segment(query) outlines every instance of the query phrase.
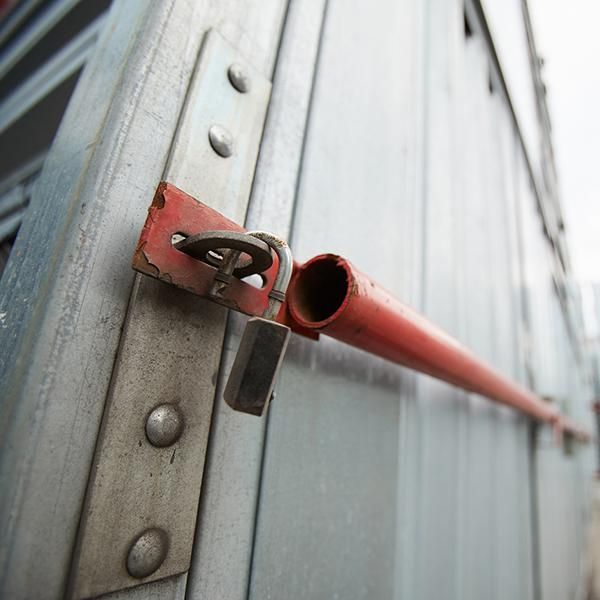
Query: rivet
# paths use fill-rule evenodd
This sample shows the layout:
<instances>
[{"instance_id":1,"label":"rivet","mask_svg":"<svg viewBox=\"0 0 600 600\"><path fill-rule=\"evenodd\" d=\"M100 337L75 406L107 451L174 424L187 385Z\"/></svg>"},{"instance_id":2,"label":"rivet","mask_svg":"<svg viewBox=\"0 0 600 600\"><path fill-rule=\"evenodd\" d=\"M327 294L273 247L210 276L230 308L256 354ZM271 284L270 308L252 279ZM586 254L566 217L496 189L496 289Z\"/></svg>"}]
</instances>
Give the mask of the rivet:
<instances>
[{"instance_id":1,"label":"rivet","mask_svg":"<svg viewBox=\"0 0 600 600\"><path fill-rule=\"evenodd\" d=\"M233 152L233 138L230 132L220 125L212 125L209 130L209 140L216 153L225 158L231 156Z\"/></svg>"},{"instance_id":2,"label":"rivet","mask_svg":"<svg viewBox=\"0 0 600 600\"><path fill-rule=\"evenodd\" d=\"M128 552L126 564L127 570L131 576L140 579L147 577L156 571L165 560L168 550L168 537L165 531L159 528L150 528L141 533L132 544Z\"/></svg>"},{"instance_id":3,"label":"rivet","mask_svg":"<svg viewBox=\"0 0 600 600\"><path fill-rule=\"evenodd\" d=\"M241 65L237 63L230 64L228 71L228 76L231 83L235 89L241 93L246 93L250 90L251 86L251 81L249 77L246 73Z\"/></svg>"},{"instance_id":4,"label":"rivet","mask_svg":"<svg viewBox=\"0 0 600 600\"><path fill-rule=\"evenodd\" d=\"M145 428L147 437L151 444L158 447L166 447L171 445L176 442L179 438L183 429L183 419L179 410L175 405L166 403L157 406L152 410L147 419Z\"/></svg>"}]
</instances>

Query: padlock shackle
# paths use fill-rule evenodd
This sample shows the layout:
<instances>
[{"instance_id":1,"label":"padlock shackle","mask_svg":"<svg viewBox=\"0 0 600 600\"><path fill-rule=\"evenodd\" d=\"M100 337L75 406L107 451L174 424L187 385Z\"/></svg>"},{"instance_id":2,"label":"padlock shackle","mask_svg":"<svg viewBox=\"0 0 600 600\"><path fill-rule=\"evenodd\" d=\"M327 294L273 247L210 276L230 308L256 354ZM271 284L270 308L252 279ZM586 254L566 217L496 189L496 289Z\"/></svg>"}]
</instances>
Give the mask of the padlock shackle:
<instances>
[{"instance_id":1,"label":"padlock shackle","mask_svg":"<svg viewBox=\"0 0 600 600\"><path fill-rule=\"evenodd\" d=\"M264 231L248 231L247 234L263 241L271 247L276 253L279 260L279 265L278 272L272 287L269 293L269 304L263 316L265 319L275 319L279 311L282 304L285 300L293 269L293 257L290 248L286 242L272 233Z\"/></svg>"}]
</instances>

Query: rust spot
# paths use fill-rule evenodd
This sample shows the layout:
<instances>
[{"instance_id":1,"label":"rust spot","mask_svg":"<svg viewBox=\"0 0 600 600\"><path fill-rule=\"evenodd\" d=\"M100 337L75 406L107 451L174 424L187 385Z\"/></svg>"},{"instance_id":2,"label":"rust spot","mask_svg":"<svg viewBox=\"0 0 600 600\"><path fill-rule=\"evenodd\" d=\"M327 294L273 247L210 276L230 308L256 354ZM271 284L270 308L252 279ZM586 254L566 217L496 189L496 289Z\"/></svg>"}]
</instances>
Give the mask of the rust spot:
<instances>
[{"instance_id":1,"label":"rust spot","mask_svg":"<svg viewBox=\"0 0 600 600\"><path fill-rule=\"evenodd\" d=\"M158 219L157 214L158 209L154 206L150 206L148 209L148 215L146 223L144 226L144 230L147 230L151 226L149 222L153 223L152 224L156 223Z\"/></svg>"},{"instance_id":2,"label":"rust spot","mask_svg":"<svg viewBox=\"0 0 600 600\"><path fill-rule=\"evenodd\" d=\"M160 274L160 270L154 265L150 263L143 249L145 242L141 244L140 243L140 247L136 248L133 259L132 264L133 269L137 271L151 276L155 278L159 278Z\"/></svg>"},{"instance_id":3,"label":"rust spot","mask_svg":"<svg viewBox=\"0 0 600 600\"><path fill-rule=\"evenodd\" d=\"M166 182L161 182L158 186L155 193L152 203L149 209L149 213L153 207L160 209L164 208L165 202L165 198L164 193L168 185Z\"/></svg>"}]
</instances>

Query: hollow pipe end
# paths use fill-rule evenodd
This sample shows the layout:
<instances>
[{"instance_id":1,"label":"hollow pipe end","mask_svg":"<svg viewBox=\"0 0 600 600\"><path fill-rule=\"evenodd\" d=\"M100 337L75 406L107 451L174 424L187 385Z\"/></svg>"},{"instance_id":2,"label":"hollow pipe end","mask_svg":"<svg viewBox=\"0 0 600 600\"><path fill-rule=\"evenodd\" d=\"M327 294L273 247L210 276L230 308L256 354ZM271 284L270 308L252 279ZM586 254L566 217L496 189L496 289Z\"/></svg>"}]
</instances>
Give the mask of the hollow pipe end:
<instances>
[{"instance_id":1,"label":"hollow pipe end","mask_svg":"<svg viewBox=\"0 0 600 600\"><path fill-rule=\"evenodd\" d=\"M322 329L333 321L343 312L349 301L354 285L355 279L350 264L340 256L332 254L322 254L313 258L300 267L295 274L290 285L287 296L289 310L294 320L302 326L311 329Z\"/></svg>"}]
</instances>

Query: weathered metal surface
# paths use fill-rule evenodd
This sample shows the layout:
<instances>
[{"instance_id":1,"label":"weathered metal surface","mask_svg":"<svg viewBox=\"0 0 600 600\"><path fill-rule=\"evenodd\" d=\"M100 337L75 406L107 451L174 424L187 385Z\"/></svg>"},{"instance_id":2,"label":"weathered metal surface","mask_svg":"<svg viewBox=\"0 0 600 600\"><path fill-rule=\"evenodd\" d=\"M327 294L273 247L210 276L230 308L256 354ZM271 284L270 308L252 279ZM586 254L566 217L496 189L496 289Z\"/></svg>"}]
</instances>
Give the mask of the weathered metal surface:
<instances>
[{"instance_id":1,"label":"weathered metal surface","mask_svg":"<svg viewBox=\"0 0 600 600\"><path fill-rule=\"evenodd\" d=\"M220 340L215 345L207 344L196 355L193 351L198 336L217 341L223 318L206 319L209 314L218 315L217 307L189 310L199 300L191 296L183 299L166 285L153 289L140 285L134 295L99 439L84 508L74 568L73 596L85 598L182 573L189 568L212 405L214 380L218 364ZM202 142L210 149L209 139L205 134L214 118L224 123L240 123L235 154L230 158L231 168L225 171L207 169L205 179L228 177L220 193L248 194L270 93L270 82L253 70L253 94L241 94L231 86L227 75L228 65L245 59L217 33L210 30L205 40L193 84L194 92L205 101L196 107L194 126ZM173 211L181 218L181 205L169 212L169 186L160 186L147 220L158 225L161 236L148 237L144 229L136 255L155 265L157 261L153 240L160 245L160 255L172 261L161 265L158 273L175 278L181 273L176 269L181 263L214 273L215 269L175 249L170 242L174 233L192 234L197 232L168 229ZM126 568L126 556L131 543L147 528L163 530L168 541L166 555L157 568L143 577L133 576ZM144 432L147 416L156 406L166 402L175 404L186 424L180 436L170 447L156 447L149 442ZM170 295L173 299L172 311L159 317L155 312L157 305L168 309ZM226 219L220 218L217 224L210 223L209 229L227 229ZM197 210L207 217L215 212L198 204ZM195 207L189 200L182 205L192 213ZM174 362L187 363L187 369L173 368ZM179 129L192 127L183 117Z\"/></svg>"},{"instance_id":2,"label":"weathered metal surface","mask_svg":"<svg viewBox=\"0 0 600 600\"><path fill-rule=\"evenodd\" d=\"M398 595L403 562L396 552L406 533L398 513L403 486L399 478L400 468L410 456L401 452L399 430L405 408L398 398L410 398L414 375L336 341L322 338L318 344L295 337L290 343L276 399L270 407L249 598L391 598ZM417 132L419 62L412 45L418 37L420 8L411 3L379 2L377 11L361 2L329 2L325 16L301 166L298 176L295 216L291 241L297 261L329 249L352 257L393 292L413 301L418 293L418 213L421 204L416 202L418 147ZM381 57L394 57L393 64Z\"/></svg>"},{"instance_id":3,"label":"weathered metal surface","mask_svg":"<svg viewBox=\"0 0 600 600\"><path fill-rule=\"evenodd\" d=\"M191 84L168 165L162 176L196 197L210 200L211 206L238 222L242 222L248 207L248 190L252 184L254 161L249 161L240 174L240 162L221 159L207 143L205 105L215 91ZM170 322L170 331L191 345L184 361L174 355L165 377L167 385L176 374L209 411L213 407L216 377L223 345L226 311L206 309L207 304L186 293L153 304L151 311L134 315L137 319L161 322L170 319L174 303L181 303L200 326L199 335L189 336L190 323L186 318ZM231 59L247 66L251 63L262 73L271 73L279 45L286 4L280 0L266 0L260 3L232 0L217 3L199 2L183 5L193 10L190 23L181 26L186 30L191 29L200 37L209 25L218 23L219 29L244 54ZM244 429L251 430L257 421L234 411L219 401L217 405L235 424L227 450L240 446L236 464L228 461L218 472L223 473L227 468L237 471L237 477L227 486L219 500L219 509L223 509L227 501L233 502L236 508L234 520L229 510L225 529L226 537L253 507L246 505L246 492L236 495L235 490L241 487L247 475L245 461L253 455L245 442ZM237 560L237 556L244 556L243 537L235 536L236 543L231 552L224 553L218 549L225 537L221 536L214 547L206 553L192 555L195 569L201 557L209 563L208 568L202 570L203 583L210 581L216 587L211 597L232 597L226 590L246 584L247 560ZM186 574L112 594L111 598L180 598L197 595L193 590L186 591ZM160 283L143 277L137 294L151 297L157 287L170 289ZM143 350L151 362L158 364L161 353L161 338ZM198 355L205 356L207 365L212 363L214 369L209 377L197 364ZM201 526L195 538L196 543L215 542ZM235 561L235 568L227 570L224 577L215 565L221 561ZM199 164L204 165L214 175L209 178ZM228 123L234 133L241 125ZM214 83L217 88L226 84L220 79ZM141 217L132 233L138 234ZM244 185L240 186L237 177L243 177ZM153 187L160 180L160 176L154 179ZM172 58L180 60L176 52ZM213 526L214 520L209 518L209 524ZM233 176L228 176L230 170L234 171Z\"/></svg>"},{"instance_id":4,"label":"weathered metal surface","mask_svg":"<svg viewBox=\"0 0 600 600\"><path fill-rule=\"evenodd\" d=\"M536 469L533 482L536 499L536 541L538 579L537 583L539 596L542 600L557 600L570 597L581 598L585 596L583 571L587 514L589 509L587 495L594 466L588 450L580 448L570 455L566 455L555 447L552 437L546 432L540 432L536 440ZM523 268L526 285L525 294L531 326L531 360L537 392L563 398L562 408L578 419L585 420L591 392L581 376L582 368L575 357L552 280L552 249L540 226L540 216L535 207L535 201L525 175L521 173L519 193L523 199L519 212L523 234Z\"/></svg>"},{"instance_id":5,"label":"weathered metal surface","mask_svg":"<svg viewBox=\"0 0 600 600\"><path fill-rule=\"evenodd\" d=\"M133 278L129 268L130 255L149 197L159 180L183 102L189 75L195 62L200 41L195 46L189 29L190 7L116 1L92 59L87 65L44 167L1 283L0 300L2 352L0 359L2 390L0 473L0 529L3 542L0 551L0 595L15 598L63 597L96 438ZM160 115L155 114L156 97L162 97Z\"/></svg>"},{"instance_id":6,"label":"weathered metal surface","mask_svg":"<svg viewBox=\"0 0 600 600\"><path fill-rule=\"evenodd\" d=\"M201 112L205 102L189 85L205 30L217 23L223 33L261 73L272 71L286 4L279 0L257 3L238 0L152 3L115 0L104 32L93 57L84 72L48 158L2 282L0 309L3 352L0 358L0 377L2 381L0 521L3 542L0 551L0 595L15 598L58 598L64 595L83 499L112 370L134 279L129 263L152 193L163 175L201 198L210 198L219 209L241 222L247 208L247 189L237 188L236 177L208 178L198 164L215 173L224 170L203 132L194 127L194 111ZM188 367L205 350L215 366L206 380L210 384L201 400L211 407L215 391L210 378L219 363L226 313L209 308L190 295L170 292L155 302L157 282L146 281L135 292L148 295L148 304L131 318L158 318L168 322L178 301L187 318L171 322L172 336L188 343L185 359L174 355L168 367L170 379L184 383L197 393L204 389L205 372ZM114 598L184 598L185 575L110 596ZM180 121L187 130L179 133L175 161L164 170L174 133ZM221 324L187 340L186 329L202 322ZM252 171L245 170L244 186L251 185ZM189 89L190 96L185 115L180 114ZM159 353L160 340L146 351ZM189 374L185 382L176 375L180 371Z\"/></svg>"},{"instance_id":7,"label":"weathered metal surface","mask_svg":"<svg viewBox=\"0 0 600 600\"><path fill-rule=\"evenodd\" d=\"M11 290L2 338L10 378L4 402L11 427L3 427L2 495L2 594L11 597L60 597L97 429L132 282L128 263L149 197L160 179L166 179L242 223L247 200L216 185L199 163L222 173L235 157L219 158L207 141L207 130L189 126L203 100L191 90L172 160L164 174L165 158L205 27L215 22L263 72L270 73L276 57L275 87L246 227L266 227L285 236L294 215L294 246L301 259L331 248L350 256L387 287L513 377L542 394L562 396L575 420L586 393L566 332L554 324L564 318L545 279L552 267L530 182L504 97L489 96L490 48L471 44L466 57L462 2L384 2L375 10L360 3L331 1L322 37L323 2L291 3L288 10L280 2L165 2L148 4L116 1L120 11L109 32L124 42L101 45L102 61L83 76L95 92L76 97L78 112L67 119L43 181L35 210L41 227L26 221L8 279ZM443 595L462 600L486 597L532 599L536 547L530 447L524 423L473 394L468 397L436 381L417 377L327 339L317 345L296 338L283 374L282 392L272 407L264 466L261 470L264 421L237 414L220 401L215 409L190 576L178 576L109 595L113 598L256 598L389 597L425 600ZM575 586L582 520L564 516L584 514L585 461L543 446L538 491L541 499L543 600L565 597ZM198 391L201 403L212 403L212 387L202 387L203 371L182 378L203 347L207 364L217 365L223 336L224 311L144 277L132 299L131 319L167 322L180 344L168 369L171 378ZM530 227L502 223L501 198L531 208ZM232 318L218 377L221 384L231 364L243 319ZM147 350L154 366L167 333L158 330ZM492 131L501 131L506 158L502 172ZM524 275L512 269L510 289L506 289L507 262L528 264ZM524 366L528 349L534 349L527 381ZM528 308L518 303L532 289ZM521 309L535 322L530 332ZM279 28L285 20L285 34L279 46ZM191 322L197 335L185 338ZM182 309L172 320L173 302ZM516 170L516 194L509 183Z\"/></svg>"},{"instance_id":8,"label":"weathered metal surface","mask_svg":"<svg viewBox=\"0 0 600 600\"><path fill-rule=\"evenodd\" d=\"M466 40L462 49L464 109L462 124L464 131L462 143L465 176L461 188L462 197L459 204L462 216L460 230L465 237L459 245L459 260L464 261L461 295L466 342L503 374L526 387L530 385L516 368L522 361L515 333L520 325L520 305L514 300L520 281L516 222L506 214L514 193L515 140L506 106L494 85L491 92L489 61L483 38L478 34ZM461 587L465 598L498 597L531 598L531 536L528 431L527 420L506 408L487 404L484 398L472 394L469 399L469 415L465 426L464 491L460 537L465 549L462 562ZM508 149L503 149L502 138L508 140Z\"/></svg>"},{"instance_id":9,"label":"weathered metal surface","mask_svg":"<svg viewBox=\"0 0 600 600\"><path fill-rule=\"evenodd\" d=\"M377 5L386 18L373 18L357 3L330 2L316 78L313 108L307 134L292 237L296 257L303 259L326 248L351 257L395 294L406 299L508 376L529 387L524 368L525 338L520 294L526 281L519 269L519 231L513 207L515 168L524 161L505 98L490 91L489 50L484 43L465 40L463 3L434 2L402 4L402 21L395 21L395 5ZM441 589L447 598L532 597L533 584L530 451L527 422L504 407L497 407L475 394L467 395L427 378L418 378L416 393L407 374L324 338L318 345L293 338L282 376L281 392L271 408L261 491L250 597L387 597L428 599L439 597ZM364 403L372 403L372 413L364 415L354 395L365 377L370 383L361 390ZM394 423L393 404L399 403L402 419L393 426L377 421L384 414ZM422 90L417 77L408 76L413 66L427 78ZM548 351L559 357L569 350L547 343ZM410 124L397 117L408 104ZM378 503L378 521L374 522L369 503ZM380 55L395 57L383 63L384 73L378 71ZM383 479L375 484L370 477L375 470ZM352 36L361 38L360 48L351 45ZM395 157L397 148L406 148L406 153ZM388 536L397 524L394 543Z\"/></svg>"},{"instance_id":10,"label":"weathered metal surface","mask_svg":"<svg viewBox=\"0 0 600 600\"><path fill-rule=\"evenodd\" d=\"M480 573L469 564L473 507L480 507L482 513L489 515L481 502L489 496L490 475L482 467L490 463L487 415L495 410L493 406L484 406L479 410L477 397L426 377L417 378L415 408L406 408L416 416L411 424L416 430L413 441L405 446L406 462L416 474L408 483L415 491L401 491L412 509L411 514L404 515L403 522L411 529L414 557L409 559L412 568L402 568L401 586L405 597L432 599L444 588L449 598L472 597L469 585L490 584L489 572L482 564ZM421 165L423 213L417 226L422 257L421 294L417 308L426 316L461 341L467 341L469 314L477 306L467 302L484 295L484 288L471 290L480 294L472 296L466 288L467 277L462 242L472 238L462 220L468 213L463 207L464 191L462 186L468 166L462 163L466 133L462 120L462 52L465 44L461 2L431 0L423 6L421 41L423 57L423 161ZM477 453L470 438L471 433L486 442ZM473 478L485 476L469 488L471 473ZM487 533L483 529L474 539L477 543ZM470 338L469 342L480 353L483 349ZM473 456L481 456L480 468ZM464 553L456 552L456 547L464 547ZM403 556L409 556L410 549L406 548ZM479 426L471 426L472 418Z\"/></svg>"}]
</instances>

